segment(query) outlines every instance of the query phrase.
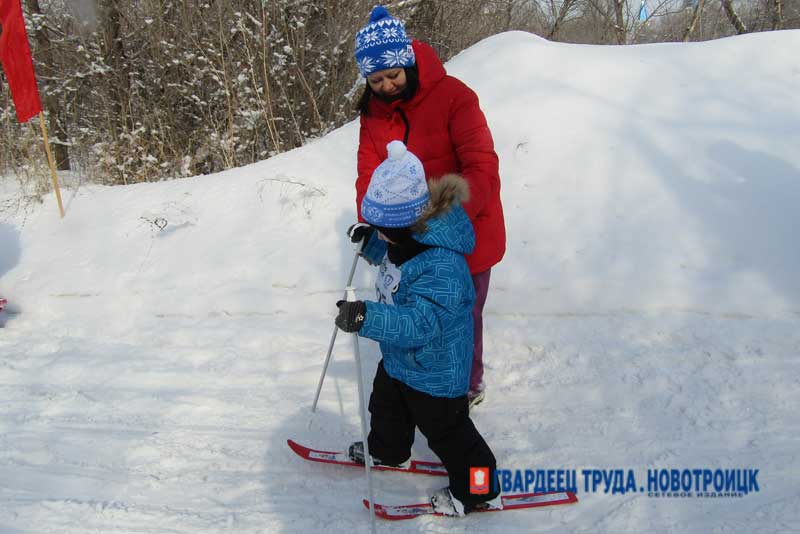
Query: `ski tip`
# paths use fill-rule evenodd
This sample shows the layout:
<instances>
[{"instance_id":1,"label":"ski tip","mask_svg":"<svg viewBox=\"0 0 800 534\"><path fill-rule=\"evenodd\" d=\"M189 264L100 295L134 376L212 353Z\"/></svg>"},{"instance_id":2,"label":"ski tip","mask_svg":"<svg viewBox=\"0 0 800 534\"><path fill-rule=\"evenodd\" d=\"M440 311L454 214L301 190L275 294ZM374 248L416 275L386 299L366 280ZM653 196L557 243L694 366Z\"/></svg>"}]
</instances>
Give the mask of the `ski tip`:
<instances>
[{"instance_id":1,"label":"ski tip","mask_svg":"<svg viewBox=\"0 0 800 534\"><path fill-rule=\"evenodd\" d=\"M382 508L377 502L374 506L376 515L383 517L382 516ZM369 499L364 498L362 501L363 505L364 503L365 508L370 509L370 503Z\"/></svg>"},{"instance_id":2,"label":"ski tip","mask_svg":"<svg viewBox=\"0 0 800 534\"><path fill-rule=\"evenodd\" d=\"M391 520L396 518L389 515L386 510L381 504L375 503L374 508L375 513L376 517L383 519ZM369 499L364 498L362 501L366 509L369 510L370 508L370 503Z\"/></svg>"},{"instance_id":3,"label":"ski tip","mask_svg":"<svg viewBox=\"0 0 800 534\"><path fill-rule=\"evenodd\" d=\"M378 503L375 503L374 506L377 515L384 515L384 506ZM368 509L370 508L370 503L369 499L365 498L362 501L365 507Z\"/></svg>"},{"instance_id":4,"label":"ski tip","mask_svg":"<svg viewBox=\"0 0 800 534\"><path fill-rule=\"evenodd\" d=\"M299 444L291 439L287 439L287 445L296 453L301 456L305 455L308 449Z\"/></svg>"}]
</instances>

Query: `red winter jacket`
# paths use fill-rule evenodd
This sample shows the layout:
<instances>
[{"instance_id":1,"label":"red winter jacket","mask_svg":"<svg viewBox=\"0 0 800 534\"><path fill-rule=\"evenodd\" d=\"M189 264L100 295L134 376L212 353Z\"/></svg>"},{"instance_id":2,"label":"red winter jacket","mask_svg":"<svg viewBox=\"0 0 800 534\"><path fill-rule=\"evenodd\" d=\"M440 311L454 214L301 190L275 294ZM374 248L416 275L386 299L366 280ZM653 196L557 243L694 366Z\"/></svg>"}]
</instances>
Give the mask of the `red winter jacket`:
<instances>
[{"instance_id":1,"label":"red winter jacket","mask_svg":"<svg viewBox=\"0 0 800 534\"><path fill-rule=\"evenodd\" d=\"M505 227L500 195L500 184L497 155L494 150L493 140L476 94L461 81L447 74L439 58L430 46L419 41L413 43L419 75L419 88L411 100L386 102L378 98L370 98L367 116L362 113L358 154L358 177L356 181L358 219L363 222L360 208L374 169L387 157L386 145L392 140L402 140L408 132L407 147L422 161L428 181L450 173L457 173L465 178L470 187L470 200L463 206L473 224L476 236L476 247L467 260L472 274L483 272L500 261L505 253Z\"/></svg>"}]
</instances>

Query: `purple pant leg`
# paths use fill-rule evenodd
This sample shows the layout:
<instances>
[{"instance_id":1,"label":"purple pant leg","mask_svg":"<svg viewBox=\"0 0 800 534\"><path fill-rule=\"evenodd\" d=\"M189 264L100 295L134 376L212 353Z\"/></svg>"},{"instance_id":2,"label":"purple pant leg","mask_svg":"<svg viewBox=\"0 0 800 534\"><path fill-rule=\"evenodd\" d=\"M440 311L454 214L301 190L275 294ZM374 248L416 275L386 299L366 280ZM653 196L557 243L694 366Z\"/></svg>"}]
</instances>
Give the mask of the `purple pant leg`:
<instances>
[{"instance_id":1,"label":"purple pant leg","mask_svg":"<svg viewBox=\"0 0 800 534\"><path fill-rule=\"evenodd\" d=\"M482 313L486 301L490 279L491 269L485 271L472 276L476 297L472 312L474 328L473 357L470 380L470 390L476 390L482 382L483 376L483 344L482 340L483 328Z\"/></svg>"}]
</instances>

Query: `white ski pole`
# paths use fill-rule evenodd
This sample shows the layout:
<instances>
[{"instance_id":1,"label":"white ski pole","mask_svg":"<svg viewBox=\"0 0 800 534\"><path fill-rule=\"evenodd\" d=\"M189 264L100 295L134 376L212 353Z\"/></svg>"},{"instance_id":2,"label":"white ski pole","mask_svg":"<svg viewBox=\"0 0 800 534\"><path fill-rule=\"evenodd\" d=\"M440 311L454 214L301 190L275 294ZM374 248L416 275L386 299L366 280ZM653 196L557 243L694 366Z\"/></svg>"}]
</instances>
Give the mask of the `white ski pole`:
<instances>
[{"instance_id":1,"label":"white ski pole","mask_svg":"<svg viewBox=\"0 0 800 534\"><path fill-rule=\"evenodd\" d=\"M361 431L363 443L365 469L367 481L372 534L376 534L376 524L374 504L374 497L370 466L371 462L371 457L369 451L366 412L366 404L364 394L364 390L362 370L357 332L353 332L353 337L358 389L361 424ZM346 290L346 300L349 302L356 302L355 291L353 287L348 286Z\"/></svg>"},{"instance_id":2,"label":"white ski pole","mask_svg":"<svg viewBox=\"0 0 800 534\"><path fill-rule=\"evenodd\" d=\"M334 324L333 331L326 357L312 406L311 411L313 413L315 412L329 363L330 362L335 341L338 331L338 327ZM350 287L354 276L360 252L360 243L358 243L346 285L346 287ZM347 299L347 291L343 297L343 298Z\"/></svg>"}]
</instances>

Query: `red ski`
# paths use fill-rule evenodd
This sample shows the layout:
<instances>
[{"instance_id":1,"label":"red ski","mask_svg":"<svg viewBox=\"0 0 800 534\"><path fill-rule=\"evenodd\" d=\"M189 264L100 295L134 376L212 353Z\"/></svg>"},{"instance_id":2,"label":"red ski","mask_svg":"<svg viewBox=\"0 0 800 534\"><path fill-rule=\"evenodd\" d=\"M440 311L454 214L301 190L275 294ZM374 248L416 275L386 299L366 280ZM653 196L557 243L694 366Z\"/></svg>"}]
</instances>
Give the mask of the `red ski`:
<instances>
[{"instance_id":1,"label":"red ski","mask_svg":"<svg viewBox=\"0 0 800 534\"><path fill-rule=\"evenodd\" d=\"M471 513L486 512L501 512L513 510L575 503L579 501L573 492L552 492L547 493L510 494L502 496L503 510L493 509L476 509ZM442 516L444 515L433 511L433 506L429 503L406 505L389 505L375 504L375 512L378 517L389 520L403 520L410 519L424 515L431 515ZM369 502L366 498L362 503L369 509Z\"/></svg>"},{"instance_id":2,"label":"red ski","mask_svg":"<svg viewBox=\"0 0 800 534\"><path fill-rule=\"evenodd\" d=\"M290 448L300 457L310 461L346 466L364 468L364 465L351 460L346 452L336 452L317 450L311 449L301 445L290 439L287 442ZM402 472L438 476L447 476L447 471L441 463L412 460L410 466L405 468L382 466L373 466L372 469L386 471Z\"/></svg>"},{"instance_id":3,"label":"red ski","mask_svg":"<svg viewBox=\"0 0 800 534\"><path fill-rule=\"evenodd\" d=\"M2 298L0 298L0 311L2 311L5 307L7 303L7 300Z\"/></svg>"}]
</instances>

